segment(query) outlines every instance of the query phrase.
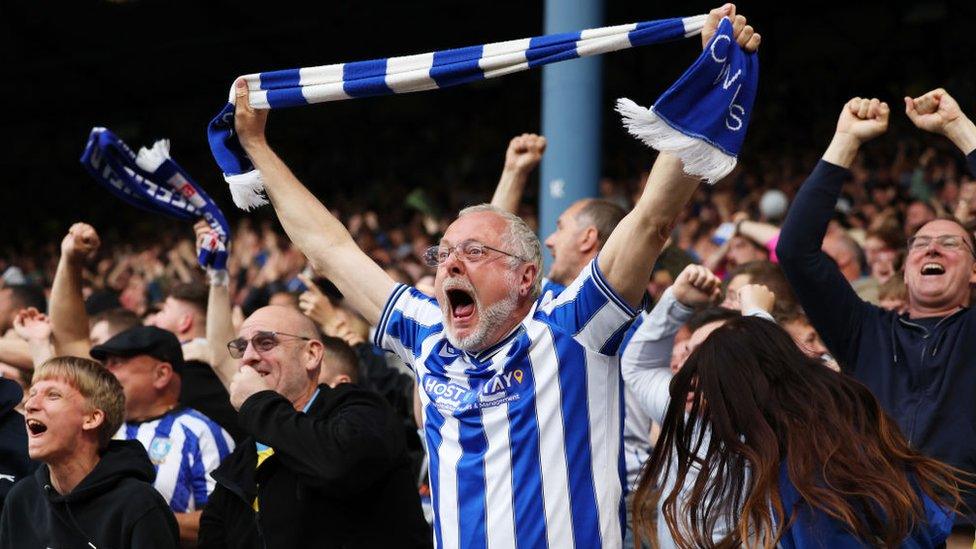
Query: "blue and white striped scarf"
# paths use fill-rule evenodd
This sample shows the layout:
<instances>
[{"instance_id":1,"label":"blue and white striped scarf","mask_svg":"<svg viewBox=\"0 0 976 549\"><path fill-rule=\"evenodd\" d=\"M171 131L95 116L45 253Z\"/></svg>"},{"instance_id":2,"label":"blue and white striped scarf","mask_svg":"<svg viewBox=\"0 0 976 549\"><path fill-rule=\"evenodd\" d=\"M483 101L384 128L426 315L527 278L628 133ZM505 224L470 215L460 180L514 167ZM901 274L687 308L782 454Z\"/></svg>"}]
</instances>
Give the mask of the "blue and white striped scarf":
<instances>
[{"instance_id":1,"label":"blue and white striped scarf","mask_svg":"<svg viewBox=\"0 0 976 549\"><path fill-rule=\"evenodd\" d=\"M693 36L701 33L706 15L698 15L543 36L415 55L252 74L241 77L248 83L250 106L260 109L272 109L354 98L429 90L497 77L550 63ZM630 131L657 149L673 152L684 160L687 172L715 182L733 169L742 142L756 89L759 63L755 54L746 54L734 42L731 24L727 18L693 67L648 110L624 99L617 105ZM232 86L227 104L211 122L208 131L211 150L229 185L236 205L246 210L266 204L261 178L234 135L234 104L236 93Z\"/></svg>"},{"instance_id":2,"label":"blue and white striped scarf","mask_svg":"<svg viewBox=\"0 0 976 549\"><path fill-rule=\"evenodd\" d=\"M222 212L213 201L169 155L169 140L159 140L149 149L144 147L136 154L120 139L107 129L95 126L92 130L80 160L84 168L93 178L126 203L145 210L182 220L193 221L202 218L210 225L212 236L203 243L197 260L203 267L218 270L226 269L227 253L227 244L230 234L229 226Z\"/></svg>"}]
</instances>

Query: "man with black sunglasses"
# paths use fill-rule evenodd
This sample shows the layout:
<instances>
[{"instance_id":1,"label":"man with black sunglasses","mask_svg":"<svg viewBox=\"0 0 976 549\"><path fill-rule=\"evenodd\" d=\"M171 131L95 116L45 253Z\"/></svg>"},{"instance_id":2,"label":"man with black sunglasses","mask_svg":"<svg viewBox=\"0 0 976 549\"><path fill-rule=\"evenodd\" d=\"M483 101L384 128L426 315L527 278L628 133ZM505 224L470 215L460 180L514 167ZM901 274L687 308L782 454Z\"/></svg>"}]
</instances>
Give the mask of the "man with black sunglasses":
<instances>
[{"instance_id":1,"label":"man with black sunglasses","mask_svg":"<svg viewBox=\"0 0 976 549\"><path fill-rule=\"evenodd\" d=\"M838 120L836 132L826 152L797 195L784 224L777 247L778 258L807 315L844 371L870 387L888 413L893 416L912 445L927 454L971 473L976 473L976 408L971 404L976 382L976 309L970 308L970 289L976 281L976 258L972 233L956 219L935 219L922 224L909 240L903 275L908 291L908 312L903 314L887 311L861 300L820 247L837 199L861 145L887 130L889 107L876 99L854 98L845 105ZM970 170L976 174L976 127L946 90L937 89L917 98L905 98L905 113L918 128L947 137L966 155ZM966 546L972 546L972 516L957 518L957 535ZM976 491L962 494L970 514L976 509ZM961 546L950 536L948 547Z\"/></svg>"},{"instance_id":2,"label":"man with black sunglasses","mask_svg":"<svg viewBox=\"0 0 976 549\"><path fill-rule=\"evenodd\" d=\"M430 547L430 532L423 518L399 419L381 396L350 383L318 384L325 349L314 323L294 307L268 306L253 313L242 325L236 337L223 348L212 344L215 365L237 360L238 369L230 384L231 403L239 412L240 424L249 435L212 475L218 484L201 518L200 547L340 547L345 548Z\"/></svg>"}]
</instances>

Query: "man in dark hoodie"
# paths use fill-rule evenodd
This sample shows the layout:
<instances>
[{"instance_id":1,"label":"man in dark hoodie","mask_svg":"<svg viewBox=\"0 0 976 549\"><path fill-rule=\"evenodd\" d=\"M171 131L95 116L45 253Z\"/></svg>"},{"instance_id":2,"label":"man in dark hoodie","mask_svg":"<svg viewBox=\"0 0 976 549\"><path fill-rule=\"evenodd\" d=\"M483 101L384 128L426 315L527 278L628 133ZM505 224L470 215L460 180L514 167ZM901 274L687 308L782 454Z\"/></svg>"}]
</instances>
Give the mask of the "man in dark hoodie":
<instances>
[{"instance_id":1,"label":"man in dark hoodie","mask_svg":"<svg viewBox=\"0 0 976 549\"><path fill-rule=\"evenodd\" d=\"M0 378L0 511L2 511L5 499L13 484L26 476L35 469L35 462L31 461L27 453L27 436L24 424L24 418L15 408L21 402L23 394L19 384L9 379Z\"/></svg>"},{"instance_id":2,"label":"man in dark hoodie","mask_svg":"<svg viewBox=\"0 0 976 549\"><path fill-rule=\"evenodd\" d=\"M111 437L122 423L124 415L124 396L120 383L97 362L77 357L60 357L49 360L37 368L25 407L29 455L42 464L33 475L17 483L9 494L0 519L0 548L56 547L61 548L175 548L178 544L178 526L167 504L152 486L154 469L139 441L110 441Z\"/></svg>"},{"instance_id":3,"label":"man in dark hoodie","mask_svg":"<svg viewBox=\"0 0 976 549\"><path fill-rule=\"evenodd\" d=\"M885 132L890 108L879 100L855 98L844 106L832 141L821 160L798 193L781 232L776 254L808 317L844 371L869 387L889 414L893 416L912 445L928 455L971 473L976 473L976 408L972 400L976 387L976 309L970 308L970 287L976 280L976 252L972 234L954 219L936 219L923 224L909 241L903 276L908 290L908 313L899 315L862 301L820 247L836 201L861 144ZM970 170L976 174L976 127L946 91L939 89L914 99L905 97L906 112L916 127L948 137L966 156ZM976 491L963 494L970 511L976 511ZM972 517L958 519L956 525L972 523ZM970 525L967 546L973 544Z\"/></svg>"}]
</instances>

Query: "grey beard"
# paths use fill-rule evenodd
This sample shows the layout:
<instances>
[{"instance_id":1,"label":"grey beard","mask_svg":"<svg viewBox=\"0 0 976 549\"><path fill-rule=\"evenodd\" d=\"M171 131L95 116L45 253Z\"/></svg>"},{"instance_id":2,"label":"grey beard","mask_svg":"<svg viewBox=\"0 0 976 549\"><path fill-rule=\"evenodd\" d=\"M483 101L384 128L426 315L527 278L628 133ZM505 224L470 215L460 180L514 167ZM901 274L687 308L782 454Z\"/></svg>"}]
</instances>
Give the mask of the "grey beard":
<instances>
[{"instance_id":1,"label":"grey beard","mask_svg":"<svg viewBox=\"0 0 976 549\"><path fill-rule=\"evenodd\" d=\"M518 291L512 279L512 289L506 298L488 307L482 308L480 303L476 301L476 306L480 316L478 324L471 334L463 338L458 338L451 327L445 322L445 333L450 344L456 348L469 352L477 352L486 348L489 335L502 323L511 317L512 313L518 308ZM450 314L450 310L444 310L445 318Z\"/></svg>"}]
</instances>

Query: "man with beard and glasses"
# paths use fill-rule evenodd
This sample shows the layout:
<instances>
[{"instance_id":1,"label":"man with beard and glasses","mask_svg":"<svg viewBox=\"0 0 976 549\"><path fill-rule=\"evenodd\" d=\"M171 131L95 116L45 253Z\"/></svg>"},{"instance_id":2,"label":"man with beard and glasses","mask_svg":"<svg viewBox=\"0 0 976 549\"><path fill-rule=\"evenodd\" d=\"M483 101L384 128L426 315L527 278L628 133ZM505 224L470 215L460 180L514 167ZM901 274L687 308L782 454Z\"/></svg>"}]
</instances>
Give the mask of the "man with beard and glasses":
<instances>
[{"instance_id":1,"label":"man with beard and glasses","mask_svg":"<svg viewBox=\"0 0 976 549\"><path fill-rule=\"evenodd\" d=\"M883 408L895 419L913 448L971 474L976 472L976 408L971 403L976 384L976 313L970 306L970 288L976 281L976 255L972 234L955 219L935 219L923 224L909 241L903 273L908 293L907 314L884 310L860 299L832 260L820 248L838 196L861 145L885 132L890 108L879 100L854 98L843 107L833 138L822 158L796 196L781 233L777 251L782 267L807 315L844 372L865 384L877 397ZM948 137L966 155L970 170L976 173L976 127L946 90L938 89L914 99L905 97L906 112L916 127ZM972 546L972 516L957 520L957 535ZM976 491L967 490L962 495L970 510L976 510ZM949 547L964 546L955 536L949 539Z\"/></svg>"},{"instance_id":2,"label":"man with beard and glasses","mask_svg":"<svg viewBox=\"0 0 976 549\"><path fill-rule=\"evenodd\" d=\"M304 187L268 145L265 135L267 112L250 108L246 82L237 82L235 124L241 145L262 175L266 191L286 232L319 274L334 282L350 305L376 326L375 343L409 363L417 374L430 462L436 545L444 548L497 546L585 548L621 547L621 480L618 473L620 438L620 418L620 381L617 349L641 302L655 259L668 238L675 218L699 184L696 178L685 175L681 161L665 152L658 156L641 199L610 235L599 254L559 296L543 305L536 302L540 291L541 242L519 217L486 204L464 209L426 257L436 267L435 299L394 281L360 249L342 224ZM723 15L733 18L738 44L754 52L760 38L730 4L712 12L702 37L709 40Z\"/></svg>"}]
</instances>

